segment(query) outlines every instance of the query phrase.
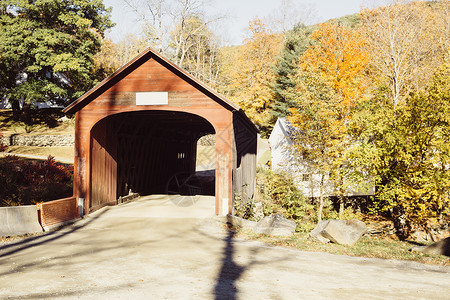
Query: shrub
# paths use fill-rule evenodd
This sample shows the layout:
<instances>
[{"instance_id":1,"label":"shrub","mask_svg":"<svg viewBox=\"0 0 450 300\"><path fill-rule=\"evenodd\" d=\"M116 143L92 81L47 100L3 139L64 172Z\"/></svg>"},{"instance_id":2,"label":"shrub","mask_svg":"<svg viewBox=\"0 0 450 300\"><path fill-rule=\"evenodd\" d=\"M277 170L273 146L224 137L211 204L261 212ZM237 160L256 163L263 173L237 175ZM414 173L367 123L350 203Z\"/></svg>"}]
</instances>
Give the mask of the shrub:
<instances>
[{"instance_id":1,"label":"shrub","mask_svg":"<svg viewBox=\"0 0 450 300\"><path fill-rule=\"evenodd\" d=\"M250 220L255 220L255 209L254 200L252 199L245 199L240 195L235 194L234 205L234 215L238 217Z\"/></svg>"},{"instance_id":2,"label":"shrub","mask_svg":"<svg viewBox=\"0 0 450 300\"><path fill-rule=\"evenodd\" d=\"M308 231L314 227L315 211L313 206L308 199L296 187L291 177L286 174L279 174L268 170L258 169L257 180L259 191L262 196L262 200L264 209L264 214L269 215L275 213L283 214L287 218L293 220L297 223L297 231Z\"/></svg>"},{"instance_id":3,"label":"shrub","mask_svg":"<svg viewBox=\"0 0 450 300\"><path fill-rule=\"evenodd\" d=\"M343 213L341 217L339 215L339 211L337 211L331 202L331 200L327 199L324 206L323 215L323 219L338 219L347 220L356 219L360 220L362 219L362 215L360 212L356 211L351 207L346 207L343 211Z\"/></svg>"},{"instance_id":4,"label":"shrub","mask_svg":"<svg viewBox=\"0 0 450 300\"><path fill-rule=\"evenodd\" d=\"M14 156L7 156L0 159L0 206L23 205L34 204L71 196L72 195L73 167L57 163L50 155L45 162L30 161Z\"/></svg>"}]
</instances>

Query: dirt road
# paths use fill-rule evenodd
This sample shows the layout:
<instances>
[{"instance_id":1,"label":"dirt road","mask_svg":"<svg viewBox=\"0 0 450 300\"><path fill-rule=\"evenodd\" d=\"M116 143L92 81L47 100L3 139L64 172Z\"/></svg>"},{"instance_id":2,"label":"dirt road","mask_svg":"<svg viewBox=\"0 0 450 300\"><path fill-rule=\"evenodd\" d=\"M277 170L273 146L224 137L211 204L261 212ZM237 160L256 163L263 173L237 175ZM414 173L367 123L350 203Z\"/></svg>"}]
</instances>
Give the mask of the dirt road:
<instances>
[{"instance_id":1,"label":"dirt road","mask_svg":"<svg viewBox=\"0 0 450 300\"><path fill-rule=\"evenodd\" d=\"M232 234L220 227L218 222L210 218L214 209L214 197L170 199L165 196L152 196L121 206L107 208L93 214L72 226L48 234L6 244L0 244L0 299L450 299L450 268L424 265L416 263L339 256L323 253L312 253L265 246L261 243L234 239Z\"/></svg>"}]
</instances>

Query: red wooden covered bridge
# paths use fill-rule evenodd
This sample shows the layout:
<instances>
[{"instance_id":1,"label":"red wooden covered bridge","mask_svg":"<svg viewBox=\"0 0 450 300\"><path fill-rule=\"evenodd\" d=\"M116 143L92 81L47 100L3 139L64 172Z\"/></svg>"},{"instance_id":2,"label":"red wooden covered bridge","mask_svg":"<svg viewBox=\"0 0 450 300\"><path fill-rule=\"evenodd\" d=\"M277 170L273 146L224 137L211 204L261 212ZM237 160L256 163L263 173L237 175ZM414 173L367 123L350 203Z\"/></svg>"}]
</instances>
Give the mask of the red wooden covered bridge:
<instances>
[{"instance_id":1,"label":"red wooden covered bridge","mask_svg":"<svg viewBox=\"0 0 450 300\"><path fill-rule=\"evenodd\" d=\"M153 50L147 49L84 95L67 107L64 111L75 115L74 195L83 205L84 215L103 206L116 203L118 197L127 195L129 190L143 194L163 194L168 192L168 185L181 174L194 174L196 170L197 140L204 135L215 134L215 183L210 191L200 189L194 192L215 194L215 214L226 214L232 212L234 195L241 193L251 197L254 193L256 165L257 129L253 124L237 106Z\"/></svg>"}]
</instances>

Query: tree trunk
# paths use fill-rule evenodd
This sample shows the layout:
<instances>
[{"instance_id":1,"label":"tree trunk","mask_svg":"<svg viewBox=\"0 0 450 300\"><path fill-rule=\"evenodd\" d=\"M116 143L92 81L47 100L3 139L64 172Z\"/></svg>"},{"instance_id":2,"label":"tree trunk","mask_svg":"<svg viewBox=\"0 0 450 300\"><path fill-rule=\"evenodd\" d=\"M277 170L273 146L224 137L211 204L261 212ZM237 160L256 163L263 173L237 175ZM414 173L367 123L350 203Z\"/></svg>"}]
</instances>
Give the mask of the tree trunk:
<instances>
[{"instance_id":1,"label":"tree trunk","mask_svg":"<svg viewBox=\"0 0 450 300\"><path fill-rule=\"evenodd\" d=\"M341 195L340 194L338 198L339 200L339 219L343 219L344 217L344 205L343 196Z\"/></svg>"},{"instance_id":2,"label":"tree trunk","mask_svg":"<svg viewBox=\"0 0 450 300\"><path fill-rule=\"evenodd\" d=\"M400 206L396 206L392 211L392 215L393 219L394 227L396 230L396 234L399 238L401 240L405 240L410 236L411 232L411 225L404 211L404 208Z\"/></svg>"},{"instance_id":3,"label":"tree trunk","mask_svg":"<svg viewBox=\"0 0 450 300\"><path fill-rule=\"evenodd\" d=\"M31 104L29 103L24 102L22 110L22 120L25 124L30 125L32 124L31 108Z\"/></svg>"},{"instance_id":4,"label":"tree trunk","mask_svg":"<svg viewBox=\"0 0 450 300\"><path fill-rule=\"evenodd\" d=\"M322 221L322 217L324 202L323 196L324 184L324 176L323 174L321 175L320 188L319 202L318 217L318 222L320 222Z\"/></svg>"},{"instance_id":5,"label":"tree trunk","mask_svg":"<svg viewBox=\"0 0 450 300\"><path fill-rule=\"evenodd\" d=\"M341 219L341 221L344 217L344 199L343 178L342 176L339 172L339 193L338 197L339 203L339 219Z\"/></svg>"},{"instance_id":6,"label":"tree trunk","mask_svg":"<svg viewBox=\"0 0 450 300\"><path fill-rule=\"evenodd\" d=\"M10 104L12 105L13 118L15 121L19 121L21 116L21 111L19 101L14 101Z\"/></svg>"}]
</instances>

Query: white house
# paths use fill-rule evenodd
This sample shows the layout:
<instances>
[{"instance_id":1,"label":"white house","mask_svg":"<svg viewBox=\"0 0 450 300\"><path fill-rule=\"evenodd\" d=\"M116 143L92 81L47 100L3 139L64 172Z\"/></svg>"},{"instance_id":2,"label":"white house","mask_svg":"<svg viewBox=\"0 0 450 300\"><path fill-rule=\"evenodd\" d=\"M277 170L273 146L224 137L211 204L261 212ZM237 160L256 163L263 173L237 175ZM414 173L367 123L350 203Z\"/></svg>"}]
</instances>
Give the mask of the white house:
<instances>
[{"instance_id":1,"label":"white house","mask_svg":"<svg viewBox=\"0 0 450 300\"><path fill-rule=\"evenodd\" d=\"M294 153L292 147L294 134L297 129L292 126L285 118L279 118L277 121L269 138L272 159L271 166L272 170L276 172L283 172L292 176L297 187L305 196L312 197L320 197L320 182L321 178L312 163L302 159L298 154ZM347 196L363 196L374 195L375 189L374 185L366 184L371 187L365 190L361 190L358 186L347 183L348 189ZM335 187L327 174L324 179L324 197L335 196Z\"/></svg>"}]
</instances>

